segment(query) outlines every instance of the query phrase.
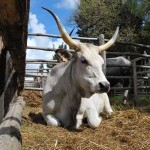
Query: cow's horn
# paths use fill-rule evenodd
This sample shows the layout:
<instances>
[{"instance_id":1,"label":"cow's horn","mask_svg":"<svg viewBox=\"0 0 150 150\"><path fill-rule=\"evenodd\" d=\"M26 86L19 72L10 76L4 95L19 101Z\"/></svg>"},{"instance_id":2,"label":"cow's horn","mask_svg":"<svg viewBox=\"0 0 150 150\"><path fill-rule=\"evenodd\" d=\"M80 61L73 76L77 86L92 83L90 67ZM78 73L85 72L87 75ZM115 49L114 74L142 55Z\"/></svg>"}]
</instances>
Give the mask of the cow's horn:
<instances>
[{"instance_id":1,"label":"cow's horn","mask_svg":"<svg viewBox=\"0 0 150 150\"><path fill-rule=\"evenodd\" d=\"M66 44L67 44L72 48L76 50L78 47L78 43L71 38L67 32L59 19L56 14L55 14L50 10L46 8L42 7L44 9L50 13L54 18L57 24L59 30L62 37L62 38Z\"/></svg>"},{"instance_id":2,"label":"cow's horn","mask_svg":"<svg viewBox=\"0 0 150 150\"><path fill-rule=\"evenodd\" d=\"M100 46L99 47L99 52L105 51L106 50L112 46L115 42L118 36L119 30L119 26L118 26L112 38L106 43Z\"/></svg>"}]
</instances>

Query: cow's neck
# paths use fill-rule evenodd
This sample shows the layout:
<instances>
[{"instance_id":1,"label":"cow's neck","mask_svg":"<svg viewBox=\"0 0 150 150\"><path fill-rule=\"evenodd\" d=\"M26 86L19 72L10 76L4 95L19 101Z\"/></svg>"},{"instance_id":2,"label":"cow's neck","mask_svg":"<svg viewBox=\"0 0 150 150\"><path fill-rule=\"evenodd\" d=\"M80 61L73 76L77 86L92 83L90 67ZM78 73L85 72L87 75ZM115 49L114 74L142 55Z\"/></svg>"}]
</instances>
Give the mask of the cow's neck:
<instances>
[{"instance_id":1,"label":"cow's neck","mask_svg":"<svg viewBox=\"0 0 150 150\"><path fill-rule=\"evenodd\" d=\"M70 69L70 73L69 73L71 78L70 79L70 85L73 85L74 89L74 92L72 93L76 94L76 95L81 101L81 97L84 97L88 95L86 91L85 93L85 91L80 85L76 79L77 74L76 74L75 70L77 69L75 69L76 65L76 59L74 59L76 58L72 59L70 67L69 71Z\"/></svg>"}]
</instances>

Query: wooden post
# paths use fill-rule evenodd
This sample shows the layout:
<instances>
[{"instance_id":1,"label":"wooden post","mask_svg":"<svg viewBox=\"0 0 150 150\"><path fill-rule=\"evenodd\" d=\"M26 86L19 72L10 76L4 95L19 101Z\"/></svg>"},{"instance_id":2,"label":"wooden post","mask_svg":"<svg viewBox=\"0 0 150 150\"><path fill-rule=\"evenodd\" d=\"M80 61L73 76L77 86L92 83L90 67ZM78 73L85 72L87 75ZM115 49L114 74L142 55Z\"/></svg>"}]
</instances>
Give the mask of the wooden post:
<instances>
[{"instance_id":1,"label":"wooden post","mask_svg":"<svg viewBox=\"0 0 150 150\"><path fill-rule=\"evenodd\" d=\"M3 47L4 49L4 44L2 38L1 34L0 37L0 123L4 116L4 96L3 92L5 83L5 76L6 62L6 51L4 51Z\"/></svg>"},{"instance_id":2,"label":"wooden post","mask_svg":"<svg viewBox=\"0 0 150 150\"><path fill-rule=\"evenodd\" d=\"M133 67L133 83L134 97L134 104L136 107L139 103L138 96L138 93L137 89L138 91L137 86L137 78L136 65L136 61L134 61L132 65Z\"/></svg>"},{"instance_id":3,"label":"wooden post","mask_svg":"<svg viewBox=\"0 0 150 150\"><path fill-rule=\"evenodd\" d=\"M45 84L46 77L41 77L41 80L42 84L41 88L44 88Z\"/></svg>"},{"instance_id":4,"label":"wooden post","mask_svg":"<svg viewBox=\"0 0 150 150\"><path fill-rule=\"evenodd\" d=\"M22 110L25 105L25 101L24 103L23 96L22 98L21 96L16 99L16 102L10 104L9 110L6 116L3 120L1 124L0 125L0 149L7 150L21 150L21 146L22 142L20 130L22 111Z\"/></svg>"},{"instance_id":5,"label":"wooden post","mask_svg":"<svg viewBox=\"0 0 150 150\"><path fill-rule=\"evenodd\" d=\"M2 119L3 119L4 115L4 94L0 95L0 123Z\"/></svg>"},{"instance_id":6,"label":"wooden post","mask_svg":"<svg viewBox=\"0 0 150 150\"><path fill-rule=\"evenodd\" d=\"M106 51L103 51L101 54L101 55L104 60L104 62L103 71L106 76ZM104 43L104 34L100 34L99 37L99 45L103 45Z\"/></svg>"},{"instance_id":7,"label":"wooden post","mask_svg":"<svg viewBox=\"0 0 150 150\"><path fill-rule=\"evenodd\" d=\"M3 40L1 34L0 35L0 56L4 48L4 45Z\"/></svg>"}]
</instances>

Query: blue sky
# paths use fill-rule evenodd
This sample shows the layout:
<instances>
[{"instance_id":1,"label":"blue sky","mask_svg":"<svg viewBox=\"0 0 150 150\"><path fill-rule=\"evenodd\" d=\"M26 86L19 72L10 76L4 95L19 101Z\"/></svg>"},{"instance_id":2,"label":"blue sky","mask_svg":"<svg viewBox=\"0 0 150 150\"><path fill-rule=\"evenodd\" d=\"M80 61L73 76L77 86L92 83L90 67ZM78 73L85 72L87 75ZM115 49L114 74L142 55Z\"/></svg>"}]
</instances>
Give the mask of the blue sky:
<instances>
[{"instance_id":1,"label":"blue sky","mask_svg":"<svg viewBox=\"0 0 150 150\"><path fill-rule=\"evenodd\" d=\"M36 14L37 17L39 22L45 25L47 32L53 34L59 34L58 30L57 30L55 22L53 18L46 11L41 8L42 6L48 8L57 14L62 22L68 30L68 31L72 29L67 26L66 25L68 19L71 15L72 14L75 7L75 5L78 0L31 0L30 12L34 14Z\"/></svg>"},{"instance_id":2,"label":"blue sky","mask_svg":"<svg viewBox=\"0 0 150 150\"><path fill-rule=\"evenodd\" d=\"M79 2L79 0L31 0L30 5L30 9L29 22L28 29L29 33L34 33L53 34L59 34L59 32L55 22L52 16L47 12L41 8L42 6L47 8L51 10L55 13L56 13L64 25L67 31L69 32L71 31L73 27L71 27L67 26L67 21L73 12L75 8L77 2ZM30 46L52 48L54 45L56 49L61 43L62 45L62 39L51 38L45 37L39 37L29 36L27 45ZM27 54L26 58L29 59L42 59L51 60L54 54L53 52L49 52L32 50L27 50ZM33 68L36 66L34 65L27 65L27 68ZM75 35L75 31L74 34L72 35Z\"/></svg>"}]
</instances>

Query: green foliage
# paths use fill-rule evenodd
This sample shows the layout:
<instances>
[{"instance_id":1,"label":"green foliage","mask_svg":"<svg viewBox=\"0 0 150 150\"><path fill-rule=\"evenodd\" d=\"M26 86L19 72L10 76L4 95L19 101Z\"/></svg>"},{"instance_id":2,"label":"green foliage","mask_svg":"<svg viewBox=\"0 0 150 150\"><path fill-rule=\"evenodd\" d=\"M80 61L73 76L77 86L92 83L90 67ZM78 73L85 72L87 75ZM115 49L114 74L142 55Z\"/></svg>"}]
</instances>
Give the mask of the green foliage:
<instances>
[{"instance_id":1,"label":"green foliage","mask_svg":"<svg viewBox=\"0 0 150 150\"><path fill-rule=\"evenodd\" d=\"M142 19L139 17L134 15L131 11L127 6L122 0L111 0L113 1L107 0L80 0L80 5L78 5L77 9L74 15L74 19L77 24L79 29L78 30L77 34L80 36L89 37L98 37L101 33L105 34L105 38L110 38L114 32L117 25L120 24L120 29L119 40L132 41L132 42L138 40L137 36L138 37L139 37L142 23Z\"/></svg>"},{"instance_id":2,"label":"green foliage","mask_svg":"<svg viewBox=\"0 0 150 150\"><path fill-rule=\"evenodd\" d=\"M115 110L124 110L133 108L133 101L127 101L127 103L125 104L123 104L123 99L122 101L123 97L124 96L109 96L110 100L110 102L112 106Z\"/></svg>"},{"instance_id":3,"label":"green foliage","mask_svg":"<svg viewBox=\"0 0 150 150\"><path fill-rule=\"evenodd\" d=\"M142 30L142 43L149 44L150 44L150 21L146 23L145 24Z\"/></svg>"},{"instance_id":4,"label":"green foliage","mask_svg":"<svg viewBox=\"0 0 150 150\"><path fill-rule=\"evenodd\" d=\"M47 73L48 73L50 69L51 69L56 65L54 64L47 63L46 66L47 71L46 69ZM52 60L57 60L56 55L54 53Z\"/></svg>"},{"instance_id":5,"label":"green foliage","mask_svg":"<svg viewBox=\"0 0 150 150\"><path fill-rule=\"evenodd\" d=\"M150 8L150 1L148 0L126 0L126 2L125 3L127 7L131 10L133 14L142 18L145 20L147 18L144 19L145 16L149 14Z\"/></svg>"},{"instance_id":6,"label":"green foliage","mask_svg":"<svg viewBox=\"0 0 150 150\"><path fill-rule=\"evenodd\" d=\"M46 65L46 70L48 74L49 72L49 68L50 70L51 66L48 62Z\"/></svg>"},{"instance_id":7,"label":"green foliage","mask_svg":"<svg viewBox=\"0 0 150 150\"><path fill-rule=\"evenodd\" d=\"M144 96L140 98L140 100L139 105L142 106L149 106L150 104L150 96Z\"/></svg>"},{"instance_id":8,"label":"green foliage","mask_svg":"<svg viewBox=\"0 0 150 150\"><path fill-rule=\"evenodd\" d=\"M59 45L58 49L67 49L67 45L62 42L62 43L63 44Z\"/></svg>"},{"instance_id":9,"label":"green foliage","mask_svg":"<svg viewBox=\"0 0 150 150\"><path fill-rule=\"evenodd\" d=\"M139 17L143 20L143 24L141 32L141 37L139 41L142 43L149 44L150 44L150 1L148 0L127 0L126 3L127 7L131 10L134 15Z\"/></svg>"},{"instance_id":10,"label":"green foliage","mask_svg":"<svg viewBox=\"0 0 150 150\"><path fill-rule=\"evenodd\" d=\"M132 104L134 103L132 98L130 97L128 98L130 98L125 105L124 103L123 105L122 98L124 97L120 96L110 96L110 98L109 96L112 107L116 110L124 110L133 108L134 105ZM150 106L150 96L139 96L139 103L138 107L149 106Z\"/></svg>"}]
</instances>

